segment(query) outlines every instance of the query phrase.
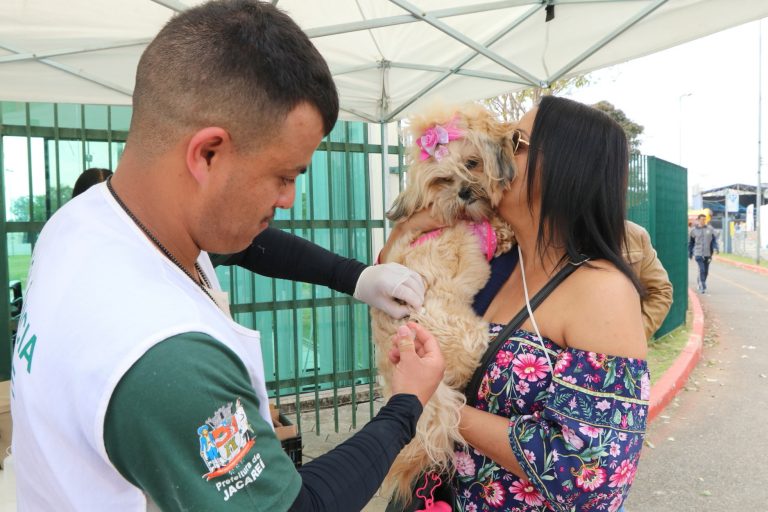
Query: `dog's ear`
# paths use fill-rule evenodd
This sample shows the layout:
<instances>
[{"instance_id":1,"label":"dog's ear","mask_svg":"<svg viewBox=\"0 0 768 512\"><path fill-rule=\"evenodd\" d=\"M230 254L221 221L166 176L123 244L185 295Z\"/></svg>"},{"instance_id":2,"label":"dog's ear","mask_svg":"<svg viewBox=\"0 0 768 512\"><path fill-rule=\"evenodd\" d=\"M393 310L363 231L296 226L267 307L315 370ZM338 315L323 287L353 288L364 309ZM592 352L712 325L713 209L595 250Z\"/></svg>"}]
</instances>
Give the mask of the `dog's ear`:
<instances>
[{"instance_id":1,"label":"dog's ear","mask_svg":"<svg viewBox=\"0 0 768 512\"><path fill-rule=\"evenodd\" d=\"M516 174L516 168L512 141L511 132L503 134L496 148L496 157L498 169L498 173L497 178L501 180L506 184L514 179Z\"/></svg>"},{"instance_id":2,"label":"dog's ear","mask_svg":"<svg viewBox=\"0 0 768 512\"><path fill-rule=\"evenodd\" d=\"M416 190L416 186L412 185L405 188L395 199L391 207L386 213L386 217L392 221L396 221L410 217L414 213L422 207L420 196Z\"/></svg>"},{"instance_id":3,"label":"dog's ear","mask_svg":"<svg viewBox=\"0 0 768 512\"><path fill-rule=\"evenodd\" d=\"M485 165L485 171L494 181L501 182L502 187L515 177L516 171L512 147L511 136L500 134L498 138L482 137L482 144L483 158Z\"/></svg>"}]
</instances>

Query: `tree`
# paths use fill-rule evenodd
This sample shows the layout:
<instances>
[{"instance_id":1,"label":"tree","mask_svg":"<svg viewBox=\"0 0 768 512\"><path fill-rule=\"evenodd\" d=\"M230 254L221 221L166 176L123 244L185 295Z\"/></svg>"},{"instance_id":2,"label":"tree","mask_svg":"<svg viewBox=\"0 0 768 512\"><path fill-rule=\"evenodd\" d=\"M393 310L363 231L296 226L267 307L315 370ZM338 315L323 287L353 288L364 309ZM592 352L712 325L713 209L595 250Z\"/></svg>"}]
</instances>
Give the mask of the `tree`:
<instances>
[{"instance_id":1,"label":"tree","mask_svg":"<svg viewBox=\"0 0 768 512\"><path fill-rule=\"evenodd\" d=\"M625 132L629 145L631 154L640 154L639 147L641 142L639 138L644 131L644 127L630 120L622 110L618 109L608 101L601 101L593 105L593 107L604 112L621 125Z\"/></svg>"},{"instance_id":2,"label":"tree","mask_svg":"<svg viewBox=\"0 0 768 512\"><path fill-rule=\"evenodd\" d=\"M567 79L558 80L552 83L549 89L538 87L531 88L515 92L506 93L493 98L491 98L481 101L484 105L497 115L499 119L505 122L519 120L532 106L536 104L543 95L548 94L555 94L575 88L582 87L590 83L587 75L583 75Z\"/></svg>"},{"instance_id":3,"label":"tree","mask_svg":"<svg viewBox=\"0 0 768 512\"><path fill-rule=\"evenodd\" d=\"M7 220L24 221L46 221L46 195L36 195L32 197L33 216L30 220L29 203L29 196L24 195L16 198L12 203L10 207L10 212L13 218ZM58 207L56 190L52 188L49 192L51 215L55 212ZM62 202L66 202L72 196L72 187L65 186L61 188Z\"/></svg>"}]
</instances>

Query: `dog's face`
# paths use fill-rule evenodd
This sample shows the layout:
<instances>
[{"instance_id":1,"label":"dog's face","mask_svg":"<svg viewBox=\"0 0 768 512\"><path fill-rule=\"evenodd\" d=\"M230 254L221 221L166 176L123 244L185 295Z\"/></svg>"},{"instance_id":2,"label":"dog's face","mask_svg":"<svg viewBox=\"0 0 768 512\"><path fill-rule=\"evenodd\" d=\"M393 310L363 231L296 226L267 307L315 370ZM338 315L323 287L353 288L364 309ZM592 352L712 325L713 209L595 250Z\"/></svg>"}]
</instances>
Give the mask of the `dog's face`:
<instances>
[{"instance_id":1,"label":"dog's face","mask_svg":"<svg viewBox=\"0 0 768 512\"><path fill-rule=\"evenodd\" d=\"M498 205L505 187L515 176L514 158L510 136L513 129L510 125L496 121L489 112L481 107L472 105L431 122L424 117L412 119L410 130L414 141L409 150L410 161L405 189L395 200L386 217L394 221L403 219L424 208L430 208L433 217L446 225L452 225L462 219L477 221L490 217L493 209ZM443 134L442 141L450 137L449 141L432 145L427 139L438 130Z\"/></svg>"}]
</instances>

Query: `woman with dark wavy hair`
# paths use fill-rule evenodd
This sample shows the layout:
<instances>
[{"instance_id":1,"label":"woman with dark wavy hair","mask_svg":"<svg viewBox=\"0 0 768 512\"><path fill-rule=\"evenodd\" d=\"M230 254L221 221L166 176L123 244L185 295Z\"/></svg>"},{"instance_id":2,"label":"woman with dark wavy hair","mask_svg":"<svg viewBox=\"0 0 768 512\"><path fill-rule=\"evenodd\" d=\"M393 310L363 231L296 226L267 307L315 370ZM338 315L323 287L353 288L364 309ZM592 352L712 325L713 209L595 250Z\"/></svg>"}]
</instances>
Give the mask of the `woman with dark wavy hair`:
<instances>
[{"instance_id":1,"label":"woman with dark wavy hair","mask_svg":"<svg viewBox=\"0 0 768 512\"><path fill-rule=\"evenodd\" d=\"M517 328L501 338L498 349L482 360L477 388L468 387L469 405L463 407L460 428L468 445L456 449L453 509L470 511L497 510L536 511L604 510L614 512L621 507L634 478L645 433L650 384L646 361L647 346L641 315L642 286L622 256L629 151L623 128L602 112L571 100L548 96L522 118L512 135L518 172L497 209L514 230L519 245L492 263L492 279L476 298L475 308L488 322L492 339L522 310L529 314ZM536 308L529 306L535 295L566 267L574 271ZM395 236L429 224L426 213L419 213L392 231Z\"/></svg>"}]
</instances>

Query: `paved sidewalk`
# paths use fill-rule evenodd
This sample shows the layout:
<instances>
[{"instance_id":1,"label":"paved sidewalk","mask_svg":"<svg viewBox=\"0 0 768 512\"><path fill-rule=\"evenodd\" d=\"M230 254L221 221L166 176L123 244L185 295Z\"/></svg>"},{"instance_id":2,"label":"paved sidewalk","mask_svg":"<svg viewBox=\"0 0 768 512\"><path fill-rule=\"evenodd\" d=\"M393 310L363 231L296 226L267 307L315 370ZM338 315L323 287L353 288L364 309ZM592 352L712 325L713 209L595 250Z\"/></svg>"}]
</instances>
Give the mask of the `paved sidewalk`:
<instances>
[{"instance_id":1,"label":"paved sidewalk","mask_svg":"<svg viewBox=\"0 0 768 512\"><path fill-rule=\"evenodd\" d=\"M347 439L370 420L370 402L357 403L356 410L356 424L357 428L353 428L352 414L353 408L351 405L340 406L336 417L332 408L320 410L319 435L317 431L318 425L314 411L302 414L302 421L303 463L308 462L332 449L337 445ZM388 501L377 493L363 512L384 512ZM374 404L374 416L385 402L381 399L375 399ZM338 434L334 429L338 421Z\"/></svg>"}]
</instances>

